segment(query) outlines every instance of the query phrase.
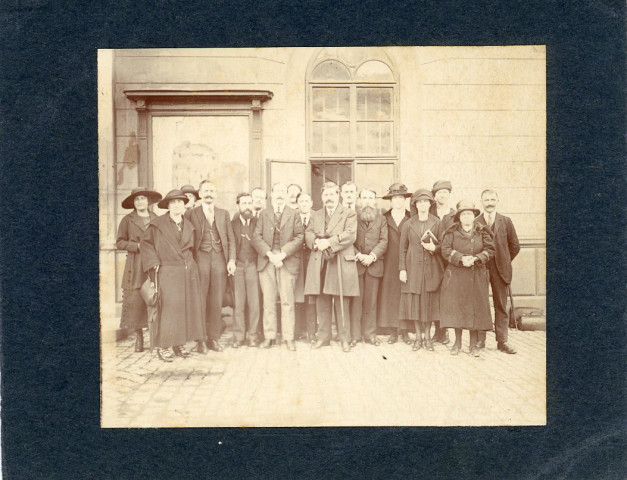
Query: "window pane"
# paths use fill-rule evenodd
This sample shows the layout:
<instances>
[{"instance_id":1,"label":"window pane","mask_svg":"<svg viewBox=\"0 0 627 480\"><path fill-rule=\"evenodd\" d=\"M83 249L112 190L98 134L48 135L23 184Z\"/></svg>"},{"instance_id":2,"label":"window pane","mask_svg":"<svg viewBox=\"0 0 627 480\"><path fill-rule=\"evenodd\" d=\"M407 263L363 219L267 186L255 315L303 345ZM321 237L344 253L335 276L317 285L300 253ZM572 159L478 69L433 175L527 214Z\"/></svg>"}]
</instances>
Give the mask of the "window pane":
<instances>
[{"instance_id":1,"label":"window pane","mask_svg":"<svg viewBox=\"0 0 627 480\"><path fill-rule=\"evenodd\" d=\"M350 93L348 88L313 88L313 120L349 120L349 101Z\"/></svg>"},{"instance_id":2,"label":"window pane","mask_svg":"<svg viewBox=\"0 0 627 480\"><path fill-rule=\"evenodd\" d=\"M315 68L312 74L312 80L317 81L346 81L351 79L350 73L346 67L340 62L332 60L328 60L321 63Z\"/></svg>"},{"instance_id":3,"label":"window pane","mask_svg":"<svg viewBox=\"0 0 627 480\"><path fill-rule=\"evenodd\" d=\"M379 198L387 193L388 187L394 183L394 163L376 164L357 163L355 166L355 182L360 189L365 188L374 189ZM386 202L379 199L379 207L387 207Z\"/></svg>"},{"instance_id":4,"label":"window pane","mask_svg":"<svg viewBox=\"0 0 627 480\"><path fill-rule=\"evenodd\" d=\"M315 122L313 125L313 152L317 154L327 154L348 153L350 148L350 130L348 122Z\"/></svg>"},{"instance_id":5,"label":"window pane","mask_svg":"<svg viewBox=\"0 0 627 480\"><path fill-rule=\"evenodd\" d=\"M378 61L367 61L357 70L355 78L357 80L394 82L394 78L392 73L388 66L382 62Z\"/></svg>"},{"instance_id":6,"label":"window pane","mask_svg":"<svg viewBox=\"0 0 627 480\"><path fill-rule=\"evenodd\" d=\"M342 163L333 161L335 162L311 163L311 191L313 203L313 209L317 210L322 207L321 198L321 188L324 182L331 181L340 186L345 182L351 180L352 174L351 164L346 162Z\"/></svg>"},{"instance_id":7,"label":"window pane","mask_svg":"<svg viewBox=\"0 0 627 480\"><path fill-rule=\"evenodd\" d=\"M393 90L390 88L357 88L357 118L360 120L392 120L392 94Z\"/></svg>"},{"instance_id":8,"label":"window pane","mask_svg":"<svg viewBox=\"0 0 627 480\"><path fill-rule=\"evenodd\" d=\"M360 154L389 154L393 153L392 142L392 123L388 122L357 122L357 152Z\"/></svg>"}]
</instances>

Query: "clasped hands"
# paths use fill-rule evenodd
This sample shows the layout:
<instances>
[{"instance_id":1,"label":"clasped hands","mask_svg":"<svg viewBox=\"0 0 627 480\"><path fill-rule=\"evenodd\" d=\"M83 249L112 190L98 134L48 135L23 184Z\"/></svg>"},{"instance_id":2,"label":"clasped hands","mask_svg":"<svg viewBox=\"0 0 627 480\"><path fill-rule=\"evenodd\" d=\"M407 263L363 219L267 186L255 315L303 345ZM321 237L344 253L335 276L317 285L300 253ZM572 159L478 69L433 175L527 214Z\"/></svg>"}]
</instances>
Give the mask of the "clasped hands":
<instances>
[{"instance_id":1,"label":"clasped hands","mask_svg":"<svg viewBox=\"0 0 627 480\"><path fill-rule=\"evenodd\" d=\"M364 254L360 252L358 252L355 256L356 260L361 262L361 264L367 267L371 265L375 260L375 259L374 255L370 254Z\"/></svg>"},{"instance_id":2,"label":"clasped hands","mask_svg":"<svg viewBox=\"0 0 627 480\"><path fill-rule=\"evenodd\" d=\"M277 268L281 268L283 265L283 261L286 257L286 253L282 251L277 252L269 251L266 254L266 255L271 263Z\"/></svg>"}]
</instances>

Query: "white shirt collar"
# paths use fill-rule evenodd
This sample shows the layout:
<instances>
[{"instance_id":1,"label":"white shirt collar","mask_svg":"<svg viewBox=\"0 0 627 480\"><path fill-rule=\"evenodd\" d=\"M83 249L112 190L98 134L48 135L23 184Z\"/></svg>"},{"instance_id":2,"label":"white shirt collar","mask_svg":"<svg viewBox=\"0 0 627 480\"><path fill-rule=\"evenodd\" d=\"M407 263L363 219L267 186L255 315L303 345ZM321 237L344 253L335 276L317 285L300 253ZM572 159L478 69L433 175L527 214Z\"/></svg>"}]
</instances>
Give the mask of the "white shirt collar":
<instances>
[{"instance_id":1,"label":"white shirt collar","mask_svg":"<svg viewBox=\"0 0 627 480\"><path fill-rule=\"evenodd\" d=\"M246 219L242 216L240 214L240 217L239 217L242 223L242 225L246 226L249 223L250 219Z\"/></svg>"}]
</instances>

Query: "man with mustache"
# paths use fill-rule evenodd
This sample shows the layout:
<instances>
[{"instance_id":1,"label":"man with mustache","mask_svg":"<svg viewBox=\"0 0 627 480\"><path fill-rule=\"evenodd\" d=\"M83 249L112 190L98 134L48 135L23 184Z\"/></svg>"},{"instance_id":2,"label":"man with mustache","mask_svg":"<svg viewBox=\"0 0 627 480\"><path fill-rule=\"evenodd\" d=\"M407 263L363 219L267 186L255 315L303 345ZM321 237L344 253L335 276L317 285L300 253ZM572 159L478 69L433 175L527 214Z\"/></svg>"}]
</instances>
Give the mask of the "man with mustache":
<instances>
[{"instance_id":1,"label":"man with mustache","mask_svg":"<svg viewBox=\"0 0 627 480\"><path fill-rule=\"evenodd\" d=\"M388 246L388 232L386 219L378 212L377 205L376 192L371 189L363 189L360 193L361 207L358 214L357 232L356 241L354 245L356 252L355 258L359 277L359 290L362 294L358 297L351 297L351 346L355 346L357 342L362 340L373 345L378 346L380 342L376 335L377 321L377 300L380 280L383 275L384 267L383 258Z\"/></svg>"},{"instance_id":2,"label":"man with mustache","mask_svg":"<svg viewBox=\"0 0 627 480\"><path fill-rule=\"evenodd\" d=\"M357 187L352 181L346 181L341 187L342 205L347 208L356 211L356 207Z\"/></svg>"},{"instance_id":3,"label":"man with mustache","mask_svg":"<svg viewBox=\"0 0 627 480\"><path fill-rule=\"evenodd\" d=\"M250 348L259 346L258 335L258 329L260 316L259 295L259 279L256 267L257 254L252 244L252 237L257 221L252 212L252 196L248 193L239 193L236 200L239 210L234 216L231 223L235 239L236 253L236 268L234 278L234 312L233 337L232 348L243 346L247 335ZM246 326L245 311L248 306L248 329Z\"/></svg>"},{"instance_id":4,"label":"man with mustache","mask_svg":"<svg viewBox=\"0 0 627 480\"><path fill-rule=\"evenodd\" d=\"M267 196L267 192L260 187L256 187L251 190L252 204L252 208L253 206L252 212L254 217L258 218L261 211L266 208Z\"/></svg>"},{"instance_id":5,"label":"man with mustache","mask_svg":"<svg viewBox=\"0 0 627 480\"><path fill-rule=\"evenodd\" d=\"M215 185L207 179L200 182L198 193L201 199L201 205L185 212L185 218L190 220L194 228L194 256L200 272L201 300L206 324L207 336L206 344L209 349L219 352L223 349L218 342L224 326L221 316L222 303L227 281L227 275L233 275L236 270L236 249L233 232L228 212L214 205L214 201L217 191ZM201 342L197 342L197 348L200 353L206 352Z\"/></svg>"},{"instance_id":6,"label":"man with mustache","mask_svg":"<svg viewBox=\"0 0 627 480\"><path fill-rule=\"evenodd\" d=\"M356 239L357 217L355 212L339 204L339 188L334 182L325 182L321 188L323 208L312 215L305 234L305 241L312 251L309 259L304 294L316 296L316 306L318 321L317 342L311 347L317 349L330 344L331 336L331 305L335 304L335 314L338 321L338 332L343 352L350 352L350 324L348 298L359 296L359 286L357 268L354 260L355 254L353 245Z\"/></svg>"},{"instance_id":7,"label":"man with mustache","mask_svg":"<svg viewBox=\"0 0 627 480\"><path fill-rule=\"evenodd\" d=\"M277 313L276 300L278 292L281 305L281 327L282 339L286 342L288 350L295 351L294 332L295 319L294 302L294 293L295 283L299 268L303 237L303 227L297 211L286 206L287 186L281 182L272 187L271 196L272 208L265 209L260 214L253 233L253 245L258 254L257 267L263 298L263 329L265 338L261 346L269 349L277 335Z\"/></svg>"},{"instance_id":8,"label":"man with mustache","mask_svg":"<svg viewBox=\"0 0 627 480\"><path fill-rule=\"evenodd\" d=\"M516 350L508 344L508 327L509 323L507 311L507 302L508 292L512 278L512 262L520 250L520 246L516 231L510 218L501 214L496 211L499 200L498 194L493 189L486 189L480 194L484 212L476 218L475 222L488 226L494 237L495 257L488 262L489 278L491 284L495 314L495 333L498 350L508 354L515 354ZM485 347L486 331L480 331L477 345L480 349Z\"/></svg>"}]
</instances>

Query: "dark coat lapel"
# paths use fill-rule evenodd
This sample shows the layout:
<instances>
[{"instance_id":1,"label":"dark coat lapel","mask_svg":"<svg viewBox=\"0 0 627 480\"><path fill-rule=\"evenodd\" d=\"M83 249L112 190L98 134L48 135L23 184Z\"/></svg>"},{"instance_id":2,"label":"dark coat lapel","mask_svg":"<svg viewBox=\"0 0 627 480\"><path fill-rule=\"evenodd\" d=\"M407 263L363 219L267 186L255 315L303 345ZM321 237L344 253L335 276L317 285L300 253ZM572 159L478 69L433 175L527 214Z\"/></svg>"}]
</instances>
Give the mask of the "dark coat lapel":
<instances>
[{"instance_id":1,"label":"dark coat lapel","mask_svg":"<svg viewBox=\"0 0 627 480\"><path fill-rule=\"evenodd\" d=\"M332 232L339 222L340 220L343 216L345 208L341 205L338 205L335 210L332 217L329 220L329 222L326 229L327 232ZM326 209L323 214L326 215Z\"/></svg>"},{"instance_id":2,"label":"dark coat lapel","mask_svg":"<svg viewBox=\"0 0 627 480\"><path fill-rule=\"evenodd\" d=\"M135 211L130 214L129 218L130 222L137 226L137 227L143 231L145 231L147 227L147 223L145 226L142 219ZM150 212L149 211L149 216L150 220L152 220L157 217L154 213Z\"/></svg>"},{"instance_id":3,"label":"dark coat lapel","mask_svg":"<svg viewBox=\"0 0 627 480\"><path fill-rule=\"evenodd\" d=\"M172 223L168 212L162 216L160 221L155 223L163 235L164 239L168 242L181 258L183 258L183 253L175 232L175 227ZM193 227L190 222L184 221L183 234L181 243L185 243L193 233Z\"/></svg>"}]
</instances>

